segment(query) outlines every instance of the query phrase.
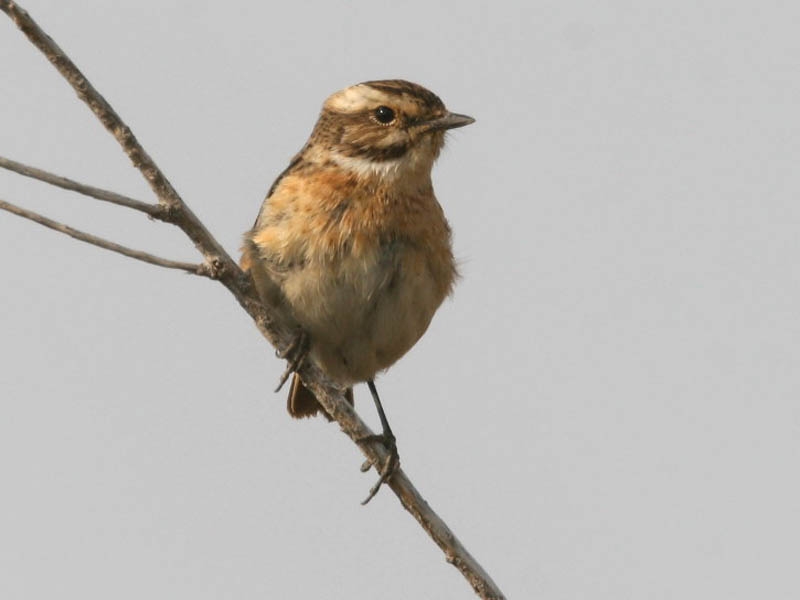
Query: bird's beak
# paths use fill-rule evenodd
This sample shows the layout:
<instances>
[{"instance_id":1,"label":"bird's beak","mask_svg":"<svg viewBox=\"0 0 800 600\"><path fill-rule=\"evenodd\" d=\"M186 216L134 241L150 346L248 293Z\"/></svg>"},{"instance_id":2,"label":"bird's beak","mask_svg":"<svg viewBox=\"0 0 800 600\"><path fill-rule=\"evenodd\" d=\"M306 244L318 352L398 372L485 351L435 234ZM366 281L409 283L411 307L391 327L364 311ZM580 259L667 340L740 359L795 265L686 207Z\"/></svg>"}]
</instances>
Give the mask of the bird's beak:
<instances>
[{"instance_id":1,"label":"bird's beak","mask_svg":"<svg viewBox=\"0 0 800 600\"><path fill-rule=\"evenodd\" d=\"M465 126L475 122L474 118L465 115L453 113L449 113L444 116L424 123L427 130L446 130Z\"/></svg>"}]
</instances>

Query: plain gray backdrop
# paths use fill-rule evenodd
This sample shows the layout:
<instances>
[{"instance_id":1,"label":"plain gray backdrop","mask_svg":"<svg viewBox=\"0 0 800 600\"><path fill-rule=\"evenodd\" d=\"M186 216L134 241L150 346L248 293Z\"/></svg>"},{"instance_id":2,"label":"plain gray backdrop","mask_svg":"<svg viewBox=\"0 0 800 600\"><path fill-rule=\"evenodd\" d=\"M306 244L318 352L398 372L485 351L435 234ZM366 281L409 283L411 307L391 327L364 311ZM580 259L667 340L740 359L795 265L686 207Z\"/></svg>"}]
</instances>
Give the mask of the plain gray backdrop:
<instances>
[{"instance_id":1,"label":"plain gray backdrop","mask_svg":"<svg viewBox=\"0 0 800 600\"><path fill-rule=\"evenodd\" d=\"M185 199L233 254L272 181L306 140L326 95L361 80L399 77L419 82L438 93L452 110L475 116L476 125L453 132L433 175L437 192L451 223L463 278L421 342L378 382L408 475L511 599L800 598L797 559L800 549L799 271L800 7L796 2L303 2L133 2L28 0L23 4L118 110ZM0 212L0 487L0 598L470 598L473 592L391 494L383 490L367 508L359 505L376 475L359 473L361 454L333 423L290 420L283 396L271 393L283 366L223 286L102 251ZM151 192L112 139L40 54L4 16L0 22L0 155L150 201ZM0 171L0 197L112 239L171 258L193 260L197 254L180 233L136 214ZM355 390L358 411L378 425L364 386Z\"/></svg>"}]
</instances>

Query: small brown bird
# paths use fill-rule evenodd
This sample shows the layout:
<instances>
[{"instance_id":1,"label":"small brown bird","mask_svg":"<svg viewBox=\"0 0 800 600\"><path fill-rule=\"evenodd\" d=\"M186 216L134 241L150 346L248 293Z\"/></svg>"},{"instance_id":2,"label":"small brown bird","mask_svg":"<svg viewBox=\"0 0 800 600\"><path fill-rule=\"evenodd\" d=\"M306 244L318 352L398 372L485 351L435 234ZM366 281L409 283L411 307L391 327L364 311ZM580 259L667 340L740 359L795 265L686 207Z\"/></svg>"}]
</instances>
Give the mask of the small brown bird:
<instances>
[{"instance_id":1,"label":"small brown bird","mask_svg":"<svg viewBox=\"0 0 800 600\"><path fill-rule=\"evenodd\" d=\"M397 461L395 441L374 386L374 377L397 361L420 339L444 298L450 295L457 273L451 247L451 231L433 191L430 171L444 144L446 130L471 124L474 118L449 112L438 96L419 85L401 80L369 81L339 91L327 99L308 142L270 188L253 228L246 233L241 266L252 275L261 299L278 314L282 323L304 333L308 355L333 379L348 389L348 399L352 402L352 384L367 381L384 428L380 437L391 451L394 463L385 467L379 486L391 473ZM308 417L324 410L295 373L287 407L293 417Z\"/></svg>"}]
</instances>

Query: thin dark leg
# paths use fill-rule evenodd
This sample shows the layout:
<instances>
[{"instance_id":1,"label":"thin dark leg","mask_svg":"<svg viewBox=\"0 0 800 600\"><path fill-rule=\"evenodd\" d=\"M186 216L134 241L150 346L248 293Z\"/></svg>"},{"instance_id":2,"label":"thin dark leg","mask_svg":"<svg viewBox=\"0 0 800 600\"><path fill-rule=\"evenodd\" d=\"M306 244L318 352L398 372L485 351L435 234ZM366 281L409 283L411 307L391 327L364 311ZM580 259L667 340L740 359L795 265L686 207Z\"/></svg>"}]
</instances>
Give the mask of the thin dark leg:
<instances>
[{"instance_id":1,"label":"thin dark leg","mask_svg":"<svg viewBox=\"0 0 800 600\"><path fill-rule=\"evenodd\" d=\"M371 489L368 496L361 504L365 506L377 493L382 485L389 480L399 465L399 457L396 445L396 439L390 427L381 403L373 380L368 380L367 383L375 404L381 423L383 433L362 438L361 442L376 441L381 441L384 445L389 453L386 461L382 468L375 465L380 474L380 478ZM368 470L372 465L368 461L362 468L362 470Z\"/></svg>"},{"instance_id":2,"label":"thin dark leg","mask_svg":"<svg viewBox=\"0 0 800 600\"><path fill-rule=\"evenodd\" d=\"M382 434L386 441L390 440L394 441L395 437L390 427L383 408L377 391L373 380L368 380L367 384L373 399L380 419L383 432Z\"/></svg>"}]
</instances>

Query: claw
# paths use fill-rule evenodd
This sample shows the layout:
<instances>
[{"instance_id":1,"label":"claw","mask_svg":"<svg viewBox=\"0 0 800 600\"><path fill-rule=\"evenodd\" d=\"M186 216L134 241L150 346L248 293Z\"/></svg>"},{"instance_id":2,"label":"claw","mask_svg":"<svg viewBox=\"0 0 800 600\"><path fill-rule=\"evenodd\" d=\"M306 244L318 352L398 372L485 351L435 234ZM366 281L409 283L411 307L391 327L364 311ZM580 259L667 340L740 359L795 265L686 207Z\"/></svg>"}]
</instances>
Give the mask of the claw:
<instances>
[{"instance_id":1,"label":"claw","mask_svg":"<svg viewBox=\"0 0 800 600\"><path fill-rule=\"evenodd\" d=\"M287 360L287 366L280 378L278 385L274 392L280 391L290 376L300 368L308 354L309 350L310 342L308 334L304 330L299 330L295 335L287 348L282 351L275 352L279 358Z\"/></svg>"},{"instance_id":2,"label":"claw","mask_svg":"<svg viewBox=\"0 0 800 600\"><path fill-rule=\"evenodd\" d=\"M368 496L360 503L365 506L378 492L383 484L389 481L399 466L399 456L394 436L389 431L389 434L379 434L367 436L358 440L359 443L366 443L378 441L382 442L389 453L384 463L380 468L375 464L368 460L361 466L361 471L366 472L374 465L380 474L379 479L370 490Z\"/></svg>"}]
</instances>

